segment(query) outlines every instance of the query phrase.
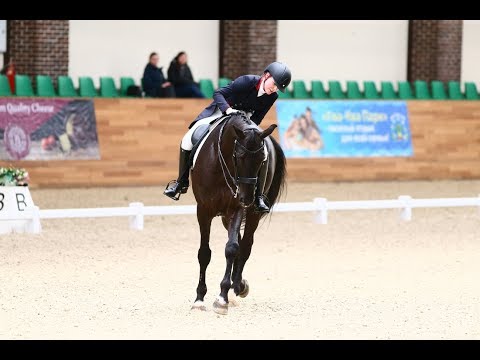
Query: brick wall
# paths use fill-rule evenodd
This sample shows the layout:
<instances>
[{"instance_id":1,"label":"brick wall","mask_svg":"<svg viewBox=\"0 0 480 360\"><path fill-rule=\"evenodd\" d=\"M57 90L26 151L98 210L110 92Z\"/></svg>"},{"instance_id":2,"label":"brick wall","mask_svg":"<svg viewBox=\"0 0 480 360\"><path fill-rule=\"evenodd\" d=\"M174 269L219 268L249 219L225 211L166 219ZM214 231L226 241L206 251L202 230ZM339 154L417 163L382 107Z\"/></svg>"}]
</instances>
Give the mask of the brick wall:
<instances>
[{"instance_id":1,"label":"brick wall","mask_svg":"<svg viewBox=\"0 0 480 360\"><path fill-rule=\"evenodd\" d=\"M463 20L442 20L438 22L437 59L438 57L437 66L437 77L443 81L455 80L459 81L461 76L462 37L463 35Z\"/></svg>"},{"instance_id":2,"label":"brick wall","mask_svg":"<svg viewBox=\"0 0 480 360\"><path fill-rule=\"evenodd\" d=\"M453 80L460 81L461 69L461 57L463 20L410 20L409 29L408 77L408 81L421 80L429 81L436 80L446 81Z\"/></svg>"},{"instance_id":3,"label":"brick wall","mask_svg":"<svg viewBox=\"0 0 480 360\"><path fill-rule=\"evenodd\" d=\"M34 75L51 75L56 85L56 76L68 74L68 54L69 24L69 20L7 20L7 50L5 62L6 63L13 58L17 74L26 74L31 76L34 82Z\"/></svg>"},{"instance_id":4,"label":"brick wall","mask_svg":"<svg viewBox=\"0 0 480 360\"><path fill-rule=\"evenodd\" d=\"M266 66L270 63L276 60L277 46L277 20L221 20L220 29L220 64L219 75L233 79L243 74L261 74Z\"/></svg>"}]
</instances>

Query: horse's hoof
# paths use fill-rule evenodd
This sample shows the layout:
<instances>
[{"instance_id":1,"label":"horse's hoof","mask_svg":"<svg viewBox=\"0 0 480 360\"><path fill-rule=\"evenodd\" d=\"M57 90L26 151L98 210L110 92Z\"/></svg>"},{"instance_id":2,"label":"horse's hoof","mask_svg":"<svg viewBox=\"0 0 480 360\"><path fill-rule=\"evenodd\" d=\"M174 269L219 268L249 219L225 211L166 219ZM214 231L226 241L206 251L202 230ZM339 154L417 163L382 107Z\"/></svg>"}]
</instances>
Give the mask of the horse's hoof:
<instances>
[{"instance_id":1,"label":"horse's hoof","mask_svg":"<svg viewBox=\"0 0 480 360\"><path fill-rule=\"evenodd\" d=\"M219 298L217 298L214 303L213 305L213 309L215 313L222 315L227 315L228 313L228 303L226 303L223 299Z\"/></svg>"},{"instance_id":2,"label":"horse's hoof","mask_svg":"<svg viewBox=\"0 0 480 360\"><path fill-rule=\"evenodd\" d=\"M249 285L247 280L243 279L242 278L242 282L244 285L244 290L237 295L241 297L241 298L245 298L249 293Z\"/></svg>"},{"instance_id":3,"label":"horse's hoof","mask_svg":"<svg viewBox=\"0 0 480 360\"><path fill-rule=\"evenodd\" d=\"M196 301L195 301L191 308L193 310L195 310L206 311L207 309L203 301L198 300Z\"/></svg>"}]
</instances>

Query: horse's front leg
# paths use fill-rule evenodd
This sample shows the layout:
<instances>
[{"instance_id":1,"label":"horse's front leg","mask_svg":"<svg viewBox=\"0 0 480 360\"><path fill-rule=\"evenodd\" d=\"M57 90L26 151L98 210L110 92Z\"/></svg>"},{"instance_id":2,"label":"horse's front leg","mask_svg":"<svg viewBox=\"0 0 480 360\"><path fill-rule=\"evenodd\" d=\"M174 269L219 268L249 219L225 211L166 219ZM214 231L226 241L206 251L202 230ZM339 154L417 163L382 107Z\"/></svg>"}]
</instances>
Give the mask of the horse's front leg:
<instances>
[{"instance_id":1,"label":"horse's front leg","mask_svg":"<svg viewBox=\"0 0 480 360\"><path fill-rule=\"evenodd\" d=\"M197 207L197 217L200 229L201 237L200 243L200 247L198 251L198 259L200 267L199 282L197 288L197 295L194 303L192 309L206 310L204 303L204 298L207 291L206 280L206 270L209 264L211 257L211 250L209 246L210 233L212 217L205 208L203 210L199 204Z\"/></svg>"},{"instance_id":2,"label":"horse's front leg","mask_svg":"<svg viewBox=\"0 0 480 360\"><path fill-rule=\"evenodd\" d=\"M225 315L228 313L228 292L231 286L231 277L233 264L237 255L239 247L239 234L244 210L241 208L234 212L230 219L228 230L228 240L225 247L226 269L224 277L220 284L221 290L220 294L214 302L214 312Z\"/></svg>"},{"instance_id":3,"label":"horse's front leg","mask_svg":"<svg viewBox=\"0 0 480 360\"><path fill-rule=\"evenodd\" d=\"M242 297L247 297L249 290L248 282L244 279L242 279L242 274L245 264L250 257L252 246L254 242L254 234L258 226L260 218L260 215L253 212L252 210L247 213L245 224L244 233L240 243L239 253L235 260L232 274L233 282L233 288L236 295Z\"/></svg>"}]
</instances>

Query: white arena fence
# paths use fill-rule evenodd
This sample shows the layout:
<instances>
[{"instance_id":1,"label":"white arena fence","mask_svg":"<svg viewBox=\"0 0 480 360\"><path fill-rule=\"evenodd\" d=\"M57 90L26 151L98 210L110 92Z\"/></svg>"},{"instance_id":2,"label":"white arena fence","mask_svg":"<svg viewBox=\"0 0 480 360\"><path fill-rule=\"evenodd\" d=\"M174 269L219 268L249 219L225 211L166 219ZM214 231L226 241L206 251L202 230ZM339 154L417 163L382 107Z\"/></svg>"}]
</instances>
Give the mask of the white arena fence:
<instances>
[{"instance_id":1,"label":"white arena fence","mask_svg":"<svg viewBox=\"0 0 480 360\"><path fill-rule=\"evenodd\" d=\"M480 197L458 198L445 198L415 199L405 194L396 199L384 200L338 201L329 201L325 198L316 198L311 202L279 203L273 206L272 212L313 212L315 216L315 222L322 224L327 224L329 211L338 210L365 210L388 209L400 209L400 220L410 221L412 217L412 208L454 207L476 207L480 208ZM70 209L40 209L36 206L21 212L7 213L0 212L0 221L14 221L23 220L28 222L27 227L27 232L41 233L40 219L90 218L105 217L129 217L130 229L139 230L144 229L144 216L181 215L196 214L196 205L168 206L145 206L139 202L135 202L126 207L84 208Z\"/></svg>"}]
</instances>

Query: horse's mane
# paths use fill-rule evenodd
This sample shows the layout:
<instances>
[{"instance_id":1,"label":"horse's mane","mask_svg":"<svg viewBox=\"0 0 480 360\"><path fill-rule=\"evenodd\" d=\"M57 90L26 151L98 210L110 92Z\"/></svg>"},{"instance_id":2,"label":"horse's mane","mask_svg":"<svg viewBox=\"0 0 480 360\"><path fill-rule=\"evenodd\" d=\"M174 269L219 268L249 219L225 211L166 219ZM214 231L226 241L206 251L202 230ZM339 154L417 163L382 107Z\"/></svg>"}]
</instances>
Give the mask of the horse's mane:
<instances>
[{"instance_id":1,"label":"horse's mane","mask_svg":"<svg viewBox=\"0 0 480 360\"><path fill-rule=\"evenodd\" d=\"M275 150L276 156L275 173L269 190L267 196L270 202L271 207L272 206L277 203L282 195L286 188L286 178L287 174L286 165L286 158L284 153L279 143L271 135L270 137L272 142Z\"/></svg>"},{"instance_id":2,"label":"horse's mane","mask_svg":"<svg viewBox=\"0 0 480 360\"><path fill-rule=\"evenodd\" d=\"M242 111L240 111L230 115L230 124L233 125L233 124L237 125L243 129L254 128L255 126L252 120L248 117L246 113Z\"/></svg>"}]
</instances>

